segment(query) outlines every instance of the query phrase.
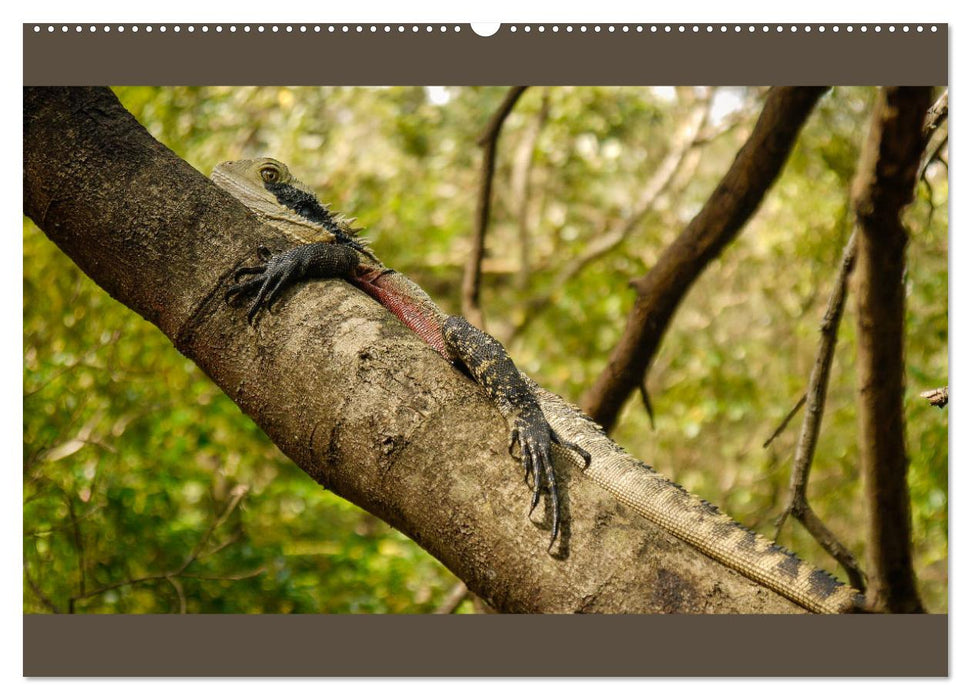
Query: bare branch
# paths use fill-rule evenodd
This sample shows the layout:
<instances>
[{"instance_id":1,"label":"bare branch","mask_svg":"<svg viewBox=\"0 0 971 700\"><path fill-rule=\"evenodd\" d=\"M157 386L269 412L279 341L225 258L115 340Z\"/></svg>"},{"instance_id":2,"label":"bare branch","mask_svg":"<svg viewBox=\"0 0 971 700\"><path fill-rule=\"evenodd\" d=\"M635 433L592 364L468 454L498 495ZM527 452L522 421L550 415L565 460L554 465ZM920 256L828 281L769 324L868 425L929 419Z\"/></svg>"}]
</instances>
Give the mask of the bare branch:
<instances>
[{"instance_id":1,"label":"bare branch","mask_svg":"<svg viewBox=\"0 0 971 700\"><path fill-rule=\"evenodd\" d=\"M942 408L948 404L949 396L949 390L947 385L939 388L920 393L920 397L928 400L930 405Z\"/></svg>"},{"instance_id":2,"label":"bare branch","mask_svg":"<svg viewBox=\"0 0 971 700\"><path fill-rule=\"evenodd\" d=\"M481 268L485 250L485 238L490 216L493 178L495 170L497 143L504 122L520 97L527 88L524 85L510 88L500 106L492 116L486 128L476 143L484 149L476 216L476 226L472 239L472 247L465 268L462 287L462 313L469 322L480 328L484 328L484 319L480 303Z\"/></svg>"},{"instance_id":3,"label":"bare branch","mask_svg":"<svg viewBox=\"0 0 971 700\"><path fill-rule=\"evenodd\" d=\"M806 402L808 394L804 393L783 419L767 440L762 445L763 449L768 448L771 444L785 429L791 420L798 412Z\"/></svg>"},{"instance_id":4,"label":"bare branch","mask_svg":"<svg viewBox=\"0 0 971 700\"><path fill-rule=\"evenodd\" d=\"M942 93L926 113L922 127L922 131L925 137L925 141L929 139L948 116L948 90L944 89Z\"/></svg>"},{"instance_id":5,"label":"bare branch","mask_svg":"<svg viewBox=\"0 0 971 700\"><path fill-rule=\"evenodd\" d=\"M864 591L866 584L865 574L859 566L853 554L836 537L824 524L815 513L807 501L803 500L792 511L793 515L825 550L838 561L846 573L850 584L858 590Z\"/></svg>"},{"instance_id":6,"label":"bare branch","mask_svg":"<svg viewBox=\"0 0 971 700\"><path fill-rule=\"evenodd\" d=\"M825 88L809 87L773 88L767 96L763 110L750 136L704 206L675 241L665 250L649 273L633 283L638 295L621 339L611 355L605 368L583 400L584 410L596 421L610 430L629 395L640 383L681 300L707 266L738 234L758 207L785 164L799 132Z\"/></svg>"},{"instance_id":7,"label":"bare branch","mask_svg":"<svg viewBox=\"0 0 971 700\"><path fill-rule=\"evenodd\" d=\"M856 262L857 239L855 230L851 235L844 249L838 274L821 324L819 345L806 394L806 409L796 448L790 480L787 504L776 523L776 537L790 514L802 523L830 555L838 561L846 572L851 585L860 590L864 589L864 575L851 552L838 541L811 509L806 495L810 472L823 416L830 371L837 341L839 325L844 309L850 275Z\"/></svg>"}]
</instances>

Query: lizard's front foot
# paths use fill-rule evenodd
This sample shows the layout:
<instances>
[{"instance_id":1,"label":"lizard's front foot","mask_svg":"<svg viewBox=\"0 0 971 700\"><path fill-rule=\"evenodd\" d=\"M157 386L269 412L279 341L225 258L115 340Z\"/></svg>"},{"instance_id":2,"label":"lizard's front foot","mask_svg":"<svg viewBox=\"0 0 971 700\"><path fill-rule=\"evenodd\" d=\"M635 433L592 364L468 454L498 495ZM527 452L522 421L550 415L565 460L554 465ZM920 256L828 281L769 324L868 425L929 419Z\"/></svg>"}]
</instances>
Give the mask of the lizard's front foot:
<instances>
[{"instance_id":1,"label":"lizard's front foot","mask_svg":"<svg viewBox=\"0 0 971 700\"><path fill-rule=\"evenodd\" d=\"M311 277L344 277L357 266L358 258L354 250L347 246L330 243L313 243L299 246L290 250L274 254L262 246L258 249L262 264L237 270L234 275L235 284L228 289L225 296L227 302L256 292L256 297L247 314L247 320L251 325L261 309L269 309L275 300L289 287L298 282Z\"/></svg>"},{"instance_id":2,"label":"lizard's front foot","mask_svg":"<svg viewBox=\"0 0 971 700\"><path fill-rule=\"evenodd\" d=\"M519 458L524 468L524 476L527 486L532 478L533 493L529 513L533 512L539 501L541 491L545 488L549 494L552 522L552 529L548 551L553 547L559 533L560 515L560 506L552 455L553 444L575 451L589 467L591 455L578 445L560 439L541 414L530 413L525 415L521 415L514 420L510 436L509 449L511 455L515 458L514 447L519 444Z\"/></svg>"}]
</instances>

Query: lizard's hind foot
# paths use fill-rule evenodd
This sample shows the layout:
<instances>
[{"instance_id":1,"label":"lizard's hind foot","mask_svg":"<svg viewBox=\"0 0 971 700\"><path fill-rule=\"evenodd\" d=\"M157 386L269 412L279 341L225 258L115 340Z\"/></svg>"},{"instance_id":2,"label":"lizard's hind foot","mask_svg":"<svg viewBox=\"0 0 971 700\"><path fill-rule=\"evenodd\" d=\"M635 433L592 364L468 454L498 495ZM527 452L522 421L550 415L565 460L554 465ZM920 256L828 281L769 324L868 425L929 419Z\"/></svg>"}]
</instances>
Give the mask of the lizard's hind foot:
<instances>
[{"instance_id":1,"label":"lizard's hind foot","mask_svg":"<svg viewBox=\"0 0 971 700\"><path fill-rule=\"evenodd\" d=\"M518 458L523 466L526 483L532 486L532 494L529 510L530 516L538 505L543 489L548 493L552 522L548 552L552 549L560 533L561 513L560 495L558 490L552 452L553 445L575 451L589 467L591 456L587 451L575 444L559 438L542 415L531 415L527 414L516 419L511 431L509 448L512 455L514 446L518 443L520 449Z\"/></svg>"}]
</instances>

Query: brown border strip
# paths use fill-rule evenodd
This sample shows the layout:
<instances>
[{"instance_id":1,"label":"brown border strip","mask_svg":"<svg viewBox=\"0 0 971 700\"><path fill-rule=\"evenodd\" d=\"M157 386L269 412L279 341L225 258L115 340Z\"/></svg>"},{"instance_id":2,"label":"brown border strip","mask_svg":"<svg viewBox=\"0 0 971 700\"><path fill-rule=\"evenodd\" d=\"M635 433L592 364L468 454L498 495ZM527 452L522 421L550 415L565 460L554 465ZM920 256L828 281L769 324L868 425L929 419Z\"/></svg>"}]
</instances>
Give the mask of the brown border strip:
<instances>
[{"instance_id":1,"label":"brown border strip","mask_svg":"<svg viewBox=\"0 0 971 700\"><path fill-rule=\"evenodd\" d=\"M369 616L314 616L242 615L155 616L101 615L76 616L28 615L24 617L24 676L379 676L383 677L556 676L581 677L653 676L776 677L807 676L882 676L905 677L947 676L947 615L855 616Z\"/></svg>"},{"instance_id":2,"label":"brown border strip","mask_svg":"<svg viewBox=\"0 0 971 700\"><path fill-rule=\"evenodd\" d=\"M400 25L258 24L205 24L163 25L106 25L24 24L24 82L28 85L252 85L256 84L343 85L486 84L569 85L790 85L803 84L882 85L946 85L948 81L948 26L944 24L901 25L762 25L716 25L675 24L531 25L504 25L491 37L480 37L467 25L404 25L405 32L396 31Z\"/></svg>"}]
</instances>

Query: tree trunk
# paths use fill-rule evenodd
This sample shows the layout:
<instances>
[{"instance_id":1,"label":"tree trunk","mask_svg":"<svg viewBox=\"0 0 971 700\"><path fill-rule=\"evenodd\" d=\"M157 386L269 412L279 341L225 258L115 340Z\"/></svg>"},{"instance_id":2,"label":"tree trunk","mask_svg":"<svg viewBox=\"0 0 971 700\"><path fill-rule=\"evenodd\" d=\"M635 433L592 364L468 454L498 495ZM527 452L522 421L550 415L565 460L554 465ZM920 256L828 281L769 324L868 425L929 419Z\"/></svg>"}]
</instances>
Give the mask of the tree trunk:
<instances>
[{"instance_id":1,"label":"tree trunk","mask_svg":"<svg viewBox=\"0 0 971 700\"><path fill-rule=\"evenodd\" d=\"M924 609L918 597L911 553L911 522L903 412L904 348L904 276L907 233L900 219L902 209L913 200L918 168L925 143L921 128L930 104L931 88L888 88L880 91L853 187L853 196L860 236L856 278L858 294L858 414L860 461L868 513L867 564L868 577L867 608L883 612L920 612Z\"/></svg>"}]
</instances>

